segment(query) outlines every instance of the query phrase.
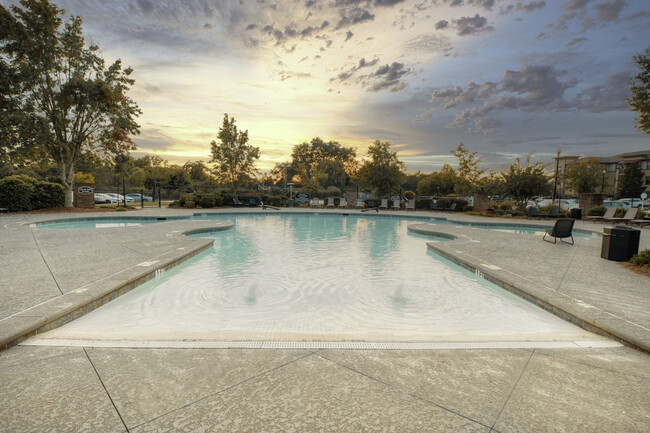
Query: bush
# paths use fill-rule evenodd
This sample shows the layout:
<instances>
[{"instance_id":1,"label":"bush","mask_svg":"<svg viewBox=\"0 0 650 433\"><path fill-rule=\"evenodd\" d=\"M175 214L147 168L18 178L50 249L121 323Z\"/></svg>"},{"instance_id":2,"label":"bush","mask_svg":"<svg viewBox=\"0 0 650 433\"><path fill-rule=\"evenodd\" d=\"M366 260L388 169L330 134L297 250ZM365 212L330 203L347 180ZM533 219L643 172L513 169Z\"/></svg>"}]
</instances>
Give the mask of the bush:
<instances>
[{"instance_id":1,"label":"bush","mask_svg":"<svg viewBox=\"0 0 650 433\"><path fill-rule=\"evenodd\" d=\"M45 209L59 207L63 206L65 201L65 188L59 184L48 182L37 182L32 198L34 209Z\"/></svg>"},{"instance_id":2,"label":"bush","mask_svg":"<svg viewBox=\"0 0 650 433\"><path fill-rule=\"evenodd\" d=\"M22 175L13 175L0 179L0 207L6 208L10 211L25 211L34 209L31 199L37 184L37 180L28 176Z\"/></svg>"},{"instance_id":3,"label":"bush","mask_svg":"<svg viewBox=\"0 0 650 433\"><path fill-rule=\"evenodd\" d=\"M432 200L430 199L425 199L419 198L421 199L416 199L415 204L416 209L421 209L428 210L430 205L432 202Z\"/></svg>"},{"instance_id":4,"label":"bush","mask_svg":"<svg viewBox=\"0 0 650 433\"><path fill-rule=\"evenodd\" d=\"M442 210L449 209L453 203L456 203L456 211L464 211L467 206L467 202L462 199L451 197L444 197L446 198L441 198L437 200L437 209Z\"/></svg>"},{"instance_id":5,"label":"bush","mask_svg":"<svg viewBox=\"0 0 650 433\"><path fill-rule=\"evenodd\" d=\"M288 199L286 196L278 195L273 195L267 197L264 202L267 205L275 207L279 207L288 206Z\"/></svg>"},{"instance_id":6,"label":"bush","mask_svg":"<svg viewBox=\"0 0 650 433\"><path fill-rule=\"evenodd\" d=\"M212 208L216 206L216 198L214 195L210 194L202 197L198 201L199 205L203 208Z\"/></svg>"},{"instance_id":7,"label":"bush","mask_svg":"<svg viewBox=\"0 0 650 433\"><path fill-rule=\"evenodd\" d=\"M76 184L94 184L95 182L94 176L90 173L84 173L80 171L74 174L73 181Z\"/></svg>"},{"instance_id":8,"label":"bush","mask_svg":"<svg viewBox=\"0 0 650 433\"><path fill-rule=\"evenodd\" d=\"M408 200L408 199L412 199L415 198L416 195L415 192L408 190L407 190L403 192L403 196Z\"/></svg>"},{"instance_id":9,"label":"bush","mask_svg":"<svg viewBox=\"0 0 650 433\"><path fill-rule=\"evenodd\" d=\"M646 266L650 265L650 249L645 249L632 257L630 260L631 263L637 266Z\"/></svg>"},{"instance_id":10,"label":"bush","mask_svg":"<svg viewBox=\"0 0 650 433\"><path fill-rule=\"evenodd\" d=\"M4 207L11 211L25 211L50 208L63 206L64 202L64 187L59 184L41 181L25 175L13 175L0 179L0 207Z\"/></svg>"},{"instance_id":11,"label":"bush","mask_svg":"<svg viewBox=\"0 0 650 433\"><path fill-rule=\"evenodd\" d=\"M589 216L603 216L605 213L607 208L606 207L602 205L597 205L599 206L594 206L590 208L587 212L588 217Z\"/></svg>"}]
</instances>

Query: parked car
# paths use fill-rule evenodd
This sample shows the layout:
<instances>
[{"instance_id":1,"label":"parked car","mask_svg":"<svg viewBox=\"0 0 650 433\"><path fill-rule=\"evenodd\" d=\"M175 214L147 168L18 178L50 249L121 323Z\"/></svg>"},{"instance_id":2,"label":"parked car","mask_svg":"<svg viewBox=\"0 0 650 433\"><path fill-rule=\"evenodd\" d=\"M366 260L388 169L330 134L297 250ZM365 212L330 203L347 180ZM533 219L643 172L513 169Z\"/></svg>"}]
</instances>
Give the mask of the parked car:
<instances>
[{"instance_id":1,"label":"parked car","mask_svg":"<svg viewBox=\"0 0 650 433\"><path fill-rule=\"evenodd\" d=\"M108 194L102 193L95 193L94 197L95 199L95 204L106 204L117 203L117 198L109 196Z\"/></svg>"},{"instance_id":2,"label":"parked car","mask_svg":"<svg viewBox=\"0 0 650 433\"><path fill-rule=\"evenodd\" d=\"M642 205L642 200L639 198L623 198L623 199L616 200L623 205L624 209L628 209L631 207L635 207L640 208Z\"/></svg>"},{"instance_id":3,"label":"parked car","mask_svg":"<svg viewBox=\"0 0 650 433\"><path fill-rule=\"evenodd\" d=\"M139 193L126 194L127 200L130 198L135 202L140 202L141 200L141 194ZM142 195L142 200L145 201L150 202L154 200L151 196L143 195Z\"/></svg>"},{"instance_id":4,"label":"parked car","mask_svg":"<svg viewBox=\"0 0 650 433\"><path fill-rule=\"evenodd\" d=\"M553 205L557 205L559 203L561 209L566 210L579 207L579 203L577 200L569 199L556 199L555 202L551 199L541 199L536 204L537 207L544 207Z\"/></svg>"},{"instance_id":5,"label":"parked car","mask_svg":"<svg viewBox=\"0 0 650 433\"><path fill-rule=\"evenodd\" d=\"M603 202L603 206L607 208L613 207L623 209L625 209L625 206L621 203L618 201L610 200L606 200L604 201Z\"/></svg>"},{"instance_id":6,"label":"parked car","mask_svg":"<svg viewBox=\"0 0 650 433\"><path fill-rule=\"evenodd\" d=\"M111 201L111 203L123 203L124 201L127 203L132 203L134 202L133 198L127 197L125 198L123 195L114 193L105 193L105 195L110 197L116 201Z\"/></svg>"}]
</instances>

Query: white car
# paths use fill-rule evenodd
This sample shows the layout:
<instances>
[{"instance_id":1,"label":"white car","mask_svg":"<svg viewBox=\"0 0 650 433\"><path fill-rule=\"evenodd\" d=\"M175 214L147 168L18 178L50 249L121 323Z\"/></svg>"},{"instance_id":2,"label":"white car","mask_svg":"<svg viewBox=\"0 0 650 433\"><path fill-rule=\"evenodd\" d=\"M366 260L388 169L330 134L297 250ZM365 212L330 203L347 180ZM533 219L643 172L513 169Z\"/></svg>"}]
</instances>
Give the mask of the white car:
<instances>
[{"instance_id":1,"label":"white car","mask_svg":"<svg viewBox=\"0 0 650 433\"><path fill-rule=\"evenodd\" d=\"M564 210L570 210L568 209L579 207L579 203L577 200L561 199L557 199L554 201L551 199L542 199L537 202L537 207L544 207L553 205L557 205L559 201L560 208Z\"/></svg>"},{"instance_id":2,"label":"white car","mask_svg":"<svg viewBox=\"0 0 650 433\"><path fill-rule=\"evenodd\" d=\"M631 207L635 207L640 208L642 205L642 200L639 198L624 198L617 200L617 201L622 204L623 208L627 210Z\"/></svg>"},{"instance_id":3,"label":"white car","mask_svg":"<svg viewBox=\"0 0 650 433\"><path fill-rule=\"evenodd\" d=\"M95 193L94 198L95 200L95 204L106 204L117 203L117 198L116 198L104 193Z\"/></svg>"}]
</instances>

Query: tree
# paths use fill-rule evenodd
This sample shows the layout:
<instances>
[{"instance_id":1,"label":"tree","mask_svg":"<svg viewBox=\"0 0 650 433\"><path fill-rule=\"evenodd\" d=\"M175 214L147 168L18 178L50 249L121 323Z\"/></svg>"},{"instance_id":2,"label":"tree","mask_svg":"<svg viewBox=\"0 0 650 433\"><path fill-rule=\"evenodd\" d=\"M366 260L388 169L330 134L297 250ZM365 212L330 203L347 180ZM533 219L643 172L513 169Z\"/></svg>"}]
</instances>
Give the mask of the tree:
<instances>
[{"instance_id":1,"label":"tree","mask_svg":"<svg viewBox=\"0 0 650 433\"><path fill-rule=\"evenodd\" d=\"M565 169L563 177L568 187L576 192L580 194L585 193L592 193L596 191L596 188L602 186L602 168L599 163L599 161L593 158L587 158L586 160L576 164L568 165Z\"/></svg>"},{"instance_id":2,"label":"tree","mask_svg":"<svg viewBox=\"0 0 650 433\"><path fill-rule=\"evenodd\" d=\"M220 144L213 140L211 143L211 162L217 163L214 170L220 181L228 184L234 192L247 176L256 174L255 162L260 156L259 148L247 144L249 139L247 130L243 132L239 131L235 123L234 117L230 117L226 113L219 131L218 136Z\"/></svg>"},{"instance_id":3,"label":"tree","mask_svg":"<svg viewBox=\"0 0 650 433\"><path fill-rule=\"evenodd\" d=\"M193 183L205 183L210 180L209 169L206 164L202 161L198 161L194 162L188 161L182 166L188 173Z\"/></svg>"},{"instance_id":4,"label":"tree","mask_svg":"<svg viewBox=\"0 0 650 433\"><path fill-rule=\"evenodd\" d=\"M457 182L455 186L455 192L460 195L464 196L472 194L477 189L481 187L481 177L485 170L477 168L482 160L481 156L476 158L477 152L470 153L464 146L462 142L454 151L450 152L459 159L459 166L457 172Z\"/></svg>"},{"instance_id":5,"label":"tree","mask_svg":"<svg viewBox=\"0 0 650 433\"><path fill-rule=\"evenodd\" d=\"M346 176L340 187L344 187L355 173L358 165L356 158L356 149L344 146L337 142L333 141L326 142L316 136L310 143L304 142L293 147L291 165L292 169L299 178L299 182L303 183L312 178L317 169L317 167L322 161L338 162L340 167L342 167ZM334 184L320 184L324 186L334 185Z\"/></svg>"},{"instance_id":6,"label":"tree","mask_svg":"<svg viewBox=\"0 0 650 433\"><path fill-rule=\"evenodd\" d=\"M497 174L501 181L501 186L503 194L516 200L521 208L525 208L527 202L533 197L548 194L552 188L549 178L545 171L546 165L540 162L531 165L530 160L533 153L531 152L527 157L523 166L519 158L513 163L501 169Z\"/></svg>"},{"instance_id":7,"label":"tree","mask_svg":"<svg viewBox=\"0 0 650 433\"><path fill-rule=\"evenodd\" d=\"M623 171L621 181L621 187L618 195L622 198L635 198L640 196L645 190L643 183L644 179L644 175L638 163L632 163L626 165Z\"/></svg>"},{"instance_id":8,"label":"tree","mask_svg":"<svg viewBox=\"0 0 650 433\"><path fill-rule=\"evenodd\" d=\"M633 56L633 58L641 70L637 75L630 80L632 96L625 98L632 111L636 111L638 115L635 119L635 127L646 134L650 134L650 47L648 47L643 54Z\"/></svg>"},{"instance_id":9,"label":"tree","mask_svg":"<svg viewBox=\"0 0 650 433\"><path fill-rule=\"evenodd\" d=\"M405 176L404 172L405 168L404 163L397 158L397 153L390 150L391 143L377 140L368 148L368 155L370 159L363 162L358 174L361 184L368 187L373 190L377 197L381 197L398 192L400 186Z\"/></svg>"},{"instance_id":10,"label":"tree","mask_svg":"<svg viewBox=\"0 0 650 433\"><path fill-rule=\"evenodd\" d=\"M440 197L441 196L446 196L454 192L454 188L457 182L457 178L455 170L448 164L444 164L441 170L430 174L418 182L417 187L417 191L419 195Z\"/></svg>"},{"instance_id":11,"label":"tree","mask_svg":"<svg viewBox=\"0 0 650 433\"><path fill-rule=\"evenodd\" d=\"M72 191L75 162L85 153L101 150L125 151L136 148L128 134L139 134L139 126L134 120L141 112L136 103L126 95L133 83L131 67L123 70L119 59L105 69L104 61L98 54L99 48L94 45L86 46L82 31L81 17L72 16L61 29L63 10L46 0L20 0L22 7L12 6L11 11L0 5L0 53L2 57L0 78L7 93L3 93L0 136L9 138L8 143L14 148L33 149L37 147L45 150L57 165L61 182L65 188L65 207L72 207ZM5 80L10 73L13 86L8 86Z\"/></svg>"}]
</instances>

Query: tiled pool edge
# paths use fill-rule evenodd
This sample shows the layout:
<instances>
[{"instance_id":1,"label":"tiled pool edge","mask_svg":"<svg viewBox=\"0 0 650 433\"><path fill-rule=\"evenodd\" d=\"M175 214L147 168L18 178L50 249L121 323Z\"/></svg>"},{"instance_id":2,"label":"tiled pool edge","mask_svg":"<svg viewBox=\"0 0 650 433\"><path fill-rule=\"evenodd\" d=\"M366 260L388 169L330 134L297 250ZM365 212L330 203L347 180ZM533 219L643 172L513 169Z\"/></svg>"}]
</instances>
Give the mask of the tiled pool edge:
<instances>
[{"instance_id":1,"label":"tiled pool edge","mask_svg":"<svg viewBox=\"0 0 650 433\"><path fill-rule=\"evenodd\" d=\"M10 348L33 336L61 326L94 310L154 278L162 272L173 268L207 250L212 248L214 240L197 238L200 244L190 249L175 250L164 254L172 254L172 256L143 271L139 269L137 264L121 271L51 299L21 312L0 320L0 351ZM225 224L221 226L192 229L180 233L180 235L188 235L227 230L233 228L232 224ZM120 281L115 285L115 279Z\"/></svg>"},{"instance_id":2,"label":"tiled pool edge","mask_svg":"<svg viewBox=\"0 0 650 433\"><path fill-rule=\"evenodd\" d=\"M432 242L427 242L427 249L472 272L553 314L586 330L612 339L633 348L650 354L650 342L639 333L635 326L623 319L594 307L582 305L575 299L544 286L528 280L502 269L491 269L463 258L452 253ZM407 230L416 233L456 240L456 236L423 228L409 226Z\"/></svg>"}]
</instances>

